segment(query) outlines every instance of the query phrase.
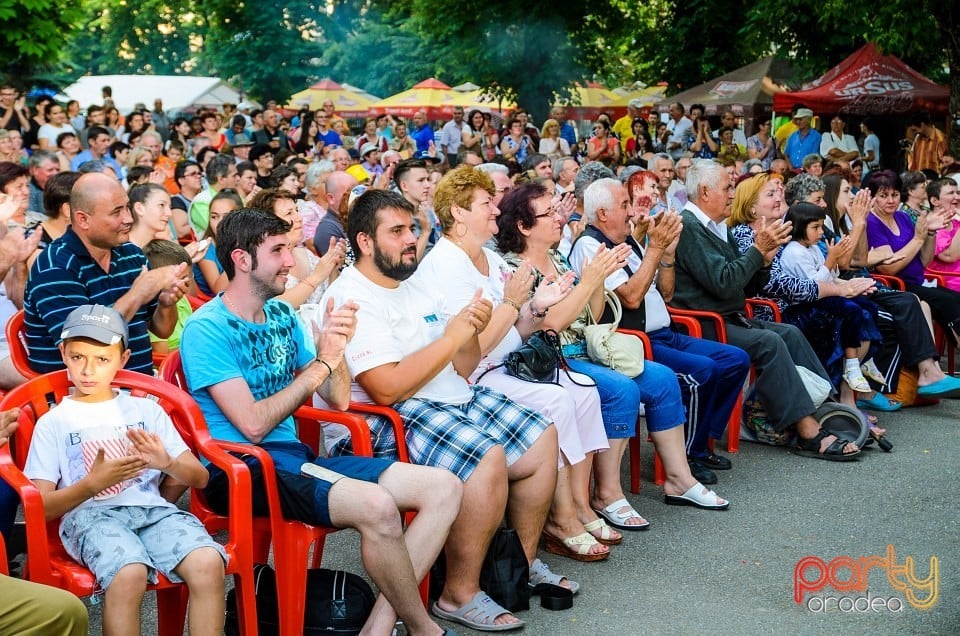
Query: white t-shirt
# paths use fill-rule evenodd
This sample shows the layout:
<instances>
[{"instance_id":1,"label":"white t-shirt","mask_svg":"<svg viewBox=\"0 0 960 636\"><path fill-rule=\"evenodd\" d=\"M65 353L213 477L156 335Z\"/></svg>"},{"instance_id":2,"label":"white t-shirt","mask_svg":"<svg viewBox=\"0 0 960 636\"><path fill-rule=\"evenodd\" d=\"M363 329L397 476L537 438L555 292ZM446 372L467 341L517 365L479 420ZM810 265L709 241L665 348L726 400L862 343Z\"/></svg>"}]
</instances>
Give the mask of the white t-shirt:
<instances>
[{"instance_id":1,"label":"white t-shirt","mask_svg":"<svg viewBox=\"0 0 960 636\"><path fill-rule=\"evenodd\" d=\"M836 148L840 149L843 153L856 152L859 154L859 149L855 139L851 134L844 134L842 138L837 136L831 132L822 133L820 148L820 156L827 157L831 149Z\"/></svg>"},{"instance_id":2,"label":"white t-shirt","mask_svg":"<svg viewBox=\"0 0 960 636\"><path fill-rule=\"evenodd\" d=\"M790 241L784 248L780 257L780 264L783 272L792 276L809 279L819 282L833 282L834 274L825 267L825 259L818 245L805 246L796 241Z\"/></svg>"},{"instance_id":3,"label":"white t-shirt","mask_svg":"<svg viewBox=\"0 0 960 636\"><path fill-rule=\"evenodd\" d=\"M504 283L513 271L501 256L487 248L483 248L489 267L489 275L485 276L474 266L467 254L446 237L442 237L424 258L414 276L421 284L442 290L446 298L446 310L441 317L444 325L455 315L470 303L477 289L483 289L482 296L493 303L494 308L503 302ZM507 355L522 345L522 338L515 327L511 326L504 338L482 359L471 377L473 381L488 368L501 363Z\"/></svg>"},{"instance_id":4,"label":"white t-shirt","mask_svg":"<svg viewBox=\"0 0 960 636\"><path fill-rule=\"evenodd\" d=\"M32 480L40 479L55 483L58 490L73 485L87 475L91 454L96 455L96 446L91 447L91 438L100 439L111 438L114 447L127 445L126 429L136 427L158 434L169 455L174 458L189 450L163 409L151 400L117 392L115 399L94 403L79 402L68 397L39 419L34 432L24 470L25 475ZM159 485L163 472L153 469L145 469L136 477L118 484L118 494L101 499L89 499L64 515L64 518L81 508L95 505L148 507L173 505L160 496ZM89 459L84 460L85 449Z\"/></svg>"},{"instance_id":5,"label":"white t-shirt","mask_svg":"<svg viewBox=\"0 0 960 636\"><path fill-rule=\"evenodd\" d=\"M442 336L445 324L442 317L446 311L446 304L443 298L421 283L414 277L400 283L397 288L391 289L375 284L351 266L345 269L324 295L319 307L325 307L328 298L334 298L335 307L353 299L358 305L356 333L346 347L345 360L352 377L384 364L395 363L430 344ZM465 381L449 362L439 373L416 392L415 397L439 402L462 404L473 398L473 392ZM351 400L369 403L373 401L354 380ZM322 314L318 313L315 319L319 325L322 321Z\"/></svg>"},{"instance_id":6,"label":"white t-shirt","mask_svg":"<svg viewBox=\"0 0 960 636\"><path fill-rule=\"evenodd\" d=\"M671 320L664 301L656 287L655 280L650 284L644 298L644 306L646 313L646 332L652 332L670 326ZM581 235L574 245L572 249L568 260L573 270L579 275L586 260L591 259L601 245L597 240L590 236ZM630 277L623 268L607 276L604 284L606 289L614 291L623 284L627 283ZM627 265L634 274L639 270L643 259L632 249L627 260Z\"/></svg>"},{"instance_id":7,"label":"white t-shirt","mask_svg":"<svg viewBox=\"0 0 960 636\"><path fill-rule=\"evenodd\" d=\"M56 140L58 136L63 133L68 132L76 134L75 129L68 123L58 128L49 123L41 126L38 132L38 139L47 139L49 142L49 150L57 150Z\"/></svg>"}]
</instances>

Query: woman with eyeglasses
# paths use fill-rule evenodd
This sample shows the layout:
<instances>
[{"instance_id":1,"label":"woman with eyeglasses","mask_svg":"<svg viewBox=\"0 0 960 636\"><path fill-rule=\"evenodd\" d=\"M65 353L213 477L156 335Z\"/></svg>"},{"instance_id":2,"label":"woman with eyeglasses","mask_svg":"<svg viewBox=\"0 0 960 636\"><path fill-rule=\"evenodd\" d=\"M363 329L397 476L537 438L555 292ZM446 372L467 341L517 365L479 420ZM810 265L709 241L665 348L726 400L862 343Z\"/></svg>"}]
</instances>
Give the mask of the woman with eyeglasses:
<instances>
[{"instance_id":1,"label":"woman with eyeglasses","mask_svg":"<svg viewBox=\"0 0 960 636\"><path fill-rule=\"evenodd\" d=\"M775 140L771 135L771 122L770 118L763 118L759 123L755 134L747 139L747 153L750 159L756 159L760 161L764 170L769 170L772 162L776 155L776 144Z\"/></svg>"},{"instance_id":2,"label":"woman with eyeglasses","mask_svg":"<svg viewBox=\"0 0 960 636\"><path fill-rule=\"evenodd\" d=\"M593 136L589 139L587 147L587 157L588 161L597 161L614 170L620 164L620 146L619 141L610 135L610 125L608 121L598 118L593 126Z\"/></svg>"},{"instance_id":3,"label":"woman with eyeglasses","mask_svg":"<svg viewBox=\"0 0 960 636\"><path fill-rule=\"evenodd\" d=\"M599 542L618 542L621 534L607 525L626 531L646 530L650 524L626 501L620 479L622 459L629 440L636 432L637 415L643 404L654 445L662 457L667 474L666 495L681 495L698 483L687 460L684 438L685 415L680 387L676 373L662 364L646 360L642 373L634 378L592 362L587 355L583 329L588 323L587 306L596 318L603 314L605 305L604 287L609 277L624 268L631 253L630 244L623 243L611 249L601 245L593 257L584 262L579 280L571 293L552 308L542 324L558 332L567 362L572 369L589 377L597 384L601 402L601 415L610 450L594 453L591 466L582 469L593 473L594 491L590 492L589 481L577 482L578 470L571 472L571 478L578 489L574 493L577 516ZM572 271L570 264L554 247L562 234L563 220L553 194L537 184L524 184L511 191L501 203L502 211L498 219L497 244L509 266L520 268L524 262L533 268L535 280L534 289L538 290L555 278ZM726 501L717 498L718 507L726 507Z\"/></svg>"},{"instance_id":4,"label":"woman with eyeglasses","mask_svg":"<svg viewBox=\"0 0 960 636\"><path fill-rule=\"evenodd\" d=\"M501 155L508 161L512 163L521 164L526 158L531 151L532 142L530 138L524 131L524 125L522 121L516 118L512 118L507 121L506 132L500 144Z\"/></svg>"},{"instance_id":5,"label":"woman with eyeglasses","mask_svg":"<svg viewBox=\"0 0 960 636\"><path fill-rule=\"evenodd\" d=\"M589 523L601 533L598 517L589 507L586 493L593 453L608 449L597 390L587 376L560 371L556 383L529 382L507 374L501 363L533 333L543 327L545 318L570 292L574 274L552 275L535 292L531 290L534 280L532 268L524 263L514 271L497 253L485 247L498 231L499 209L493 204L494 184L487 174L468 166L461 166L445 175L438 185L434 200L435 210L443 228L443 235L421 263L416 275L446 293L450 317L471 302L478 288L495 306L488 326L479 335L481 360L470 378L473 382L504 394L522 405L545 414L556 425L561 453L558 462L559 473L552 507L544 531L547 551L581 561L606 560L611 550L590 534L584 523ZM609 542L618 544L622 537L608 528L603 537ZM521 187L543 187L530 184Z\"/></svg>"}]
</instances>

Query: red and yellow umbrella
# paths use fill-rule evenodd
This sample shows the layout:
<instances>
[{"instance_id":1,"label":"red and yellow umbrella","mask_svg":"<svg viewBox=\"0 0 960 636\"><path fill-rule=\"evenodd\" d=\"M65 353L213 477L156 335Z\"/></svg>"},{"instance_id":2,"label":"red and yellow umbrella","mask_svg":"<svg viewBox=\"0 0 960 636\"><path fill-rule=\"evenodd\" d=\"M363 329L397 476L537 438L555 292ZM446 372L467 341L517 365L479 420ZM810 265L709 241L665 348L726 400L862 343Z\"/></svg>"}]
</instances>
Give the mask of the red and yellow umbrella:
<instances>
[{"instance_id":1,"label":"red and yellow umbrella","mask_svg":"<svg viewBox=\"0 0 960 636\"><path fill-rule=\"evenodd\" d=\"M593 119L602 112L608 112L614 121L626 113L626 104L628 100L624 100L621 96L597 83L588 82L584 84L575 84L573 88L573 97L567 100L558 100L556 105L563 106L567 111L568 117L572 119Z\"/></svg>"},{"instance_id":2,"label":"red and yellow umbrella","mask_svg":"<svg viewBox=\"0 0 960 636\"><path fill-rule=\"evenodd\" d=\"M337 115L347 118L361 118L367 116L371 106L376 103L376 99L372 99L365 94L348 89L333 80L326 78L292 96L286 108L295 111L306 105L312 110L317 110L321 108L323 102L329 99L333 101Z\"/></svg>"},{"instance_id":3,"label":"red and yellow umbrella","mask_svg":"<svg viewBox=\"0 0 960 636\"><path fill-rule=\"evenodd\" d=\"M411 88L386 98L374 104L370 110L371 114L381 114L386 113L401 117L413 117L416 112L423 110L429 120L437 120L451 117L454 105L462 105L462 94L453 91L450 86L434 78L430 78L417 84Z\"/></svg>"}]
</instances>

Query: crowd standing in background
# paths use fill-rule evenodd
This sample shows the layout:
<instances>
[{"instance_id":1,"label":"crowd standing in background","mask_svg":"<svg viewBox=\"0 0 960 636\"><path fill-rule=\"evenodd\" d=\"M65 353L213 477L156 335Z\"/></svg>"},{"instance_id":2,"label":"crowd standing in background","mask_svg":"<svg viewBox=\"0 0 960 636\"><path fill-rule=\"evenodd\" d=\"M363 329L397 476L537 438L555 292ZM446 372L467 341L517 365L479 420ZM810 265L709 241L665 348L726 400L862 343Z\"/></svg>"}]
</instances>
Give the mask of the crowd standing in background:
<instances>
[{"instance_id":1,"label":"crowd standing in background","mask_svg":"<svg viewBox=\"0 0 960 636\"><path fill-rule=\"evenodd\" d=\"M105 88L103 104L60 103L47 97L30 106L15 88L4 85L0 98L0 319L23 310L30 368L43 373L78 364L68 332L79 308L102 304L123 327L120 350L101 330L92 335L115 365L151 375L157 359L181 348L189 392L197 399L215 437L267 447L282 478L303 488L300 463L314 461L354 479L296 498L306 522L356 527L378 550L364 550L363 562L383 593L367 626L379 633L401 618L413 634L443 632L420 607L411 579L421 578L445 541L447 578L433 615L482 631L509 631L525 624L480 589L479 572L488 543L503 519L518 530L532 585L581 589L537 556L541 535L549 553L583 561L603 560L651 523L625 499L620 481L621 459L641 415L666 468L665 503L720 511L734 504L708 488L734 465L710 444L722 438L752 363L767 420L763 434L794 445L801 455L834 461L859 460L863 448L820 427L803 372L827 386L832 398L858 409L878 442L895 422L888 413L918 403L960 397L960 379L942 373L934 333L960 345L960 165L948 154L944 134L924 111L914 115L894 157L885 155L872 118L857 120L796 104L780 128L761 116L748 131L732 109L707 117L703 105L675 103L648 114L637 99L616 122L603 113L585 126L557 106L539 128L525 109L501 114L455 107L448 122L430 122L423 110L407 121L387 114L348 122L326 101L318 111L229 105L168 115L160 98L119 114ZM405 422L404 441L373 417L376 456L395 460L398 441L407 445L416 470L377 460L317 459L297 440L289 413L313 394L324 407L346 408L351 399L395 407ZM607 321L605 294L623 308L623 326L648 333L654 359L629 376L588 356L584 329L591 316ZM547 386L515 378L498 365L544 328L557 332L571 371ZM207 483L206 469L190 462L180 467L145 435L132 434L140 461L133 464ZM712 310L726 325L726 344L676 333L675 309ZM56 461L42 467L36 459L30 471L53 502L86 478L57 491ZM9 359L12 342L0 342L0 391L26 382ZM0 482L0 531L8 539L19 500ZM44 429L48 445L84 424L58 406L65 423ZM773 300L783 318L747 311L751 296ZM0 596L41 593L0 576ZM422 512L405 531L398 525L397 506ZM66 522L99 508L56 505ZM111 620L132 598L107 592ZM212 470L208 496L223 495L223 476ZM180 457L183 446L162 424L166 447ZM76 555L92 568L110 567L79 548ZM326 439L332 457L345 453L344 439ZM94 491L113 484L97 468ZM0 444L14 426L4 413ZM72 523L71 541L89 531Z\"/></svg>"}]
</instances>

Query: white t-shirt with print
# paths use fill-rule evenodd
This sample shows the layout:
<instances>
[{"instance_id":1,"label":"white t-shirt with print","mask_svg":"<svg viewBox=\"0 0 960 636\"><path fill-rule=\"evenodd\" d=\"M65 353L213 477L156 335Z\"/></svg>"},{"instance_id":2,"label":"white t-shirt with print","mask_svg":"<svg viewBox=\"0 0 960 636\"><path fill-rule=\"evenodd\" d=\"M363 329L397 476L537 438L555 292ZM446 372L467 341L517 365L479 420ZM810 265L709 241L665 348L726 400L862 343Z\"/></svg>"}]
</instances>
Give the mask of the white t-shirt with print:
<instances>
[{"instance_id":1,"label":"white t-shirt with print","mask_svg":"<svg viewBox=\"0 0 960 636\"><path fill-rule=\"evenodd\" d=\"M356 333L346 347L345 361L352 377L382 365L397 362L442 337L445 323L442 318L446 311L446 304L441 296L412 277L392 289L375 284L353 267L347 267L328 289L320 304L321 308L326 306L328 298L333 298L336 307L351 299L358 304ZM416 392L415 397L445 403L462 404L471 400L474 394L466 382L449 362L440 372ZM373 402L354 379L352 386L352 400L367 403ZM316 322L322 324L322 313L317 313Z\"/></svg>"},{"instance_id":2,"label":"white t-shirt with print","mask_svg":"<svg viewBox=\"0 0 960 636\"><path fill-rule=\"evenodd\" d=\"M32 480L41 479L56 484L57 490L76 484L88 474L83 457L84 443L95 429L98 434L113 432L117 440L126 441L126 430L135 427L157 434L169 455L174 458L189 450L167 415L159 405L151 400L118 392L113 399L94 403L80 402L67 397L38 420L23 473ZM159 485L163 472L153 469L144 469L138 476L122 483L118 494L104 499L89 499L64 515L65 518L80 508L97 505L150 507L155 506L174 506L160 496Z\"/></svg>"}]
</instances>

